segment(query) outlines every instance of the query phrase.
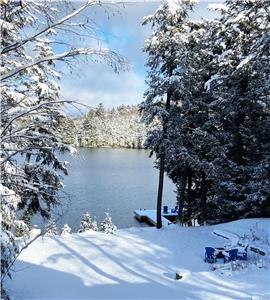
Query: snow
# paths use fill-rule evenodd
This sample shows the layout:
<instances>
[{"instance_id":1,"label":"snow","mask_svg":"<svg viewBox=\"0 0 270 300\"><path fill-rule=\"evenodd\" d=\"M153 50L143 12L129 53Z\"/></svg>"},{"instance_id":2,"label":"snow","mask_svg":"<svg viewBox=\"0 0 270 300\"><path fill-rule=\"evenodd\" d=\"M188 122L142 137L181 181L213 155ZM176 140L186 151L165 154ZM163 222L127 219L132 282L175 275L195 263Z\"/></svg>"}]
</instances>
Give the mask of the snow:
<instances>
[{"instance_id":1,"label":"snow","mask_svg":"<svg viewBox=\"0 0 270 300\"><path fill-rule=\"evenodd\" d=\"M236 70L237 70L248 64L254 57L254 53L251 53L251 54L246 57L246 58L242 60L236 68Z\"/></svg>"},{"instance_id":2,"label":"snow","mask_svg":"<svg viewBox=\"0 0 270 300\"><path fill-rule=\"evenodd\" d=\"M216 80L220 79L222 77L218 74L214 74L216 75L212 75L210 79L204 84L204 89L206 89L207 93L210 89L211 83Z\"/></svg>"},{"instance_id":3,"label":"snow","mask_svg":"<svg viewBox=\"0 0 270 300\"><path fill-rule=\"evenodd\" d=\"M240 236L246 233L256 223L269 231L270 219L247 219L219 225L198 227L188 227L168 226L158 230L154 228L132 228L118 231L116 235L107 235L103 233L92 231L60 237L49 237L39 238L21 254L16 264L13 279L6 282L7 290L12 299L194 299L266 299L270 296L269 289L269 269L256 267L251 264L247 269L222 274L220 270L213 271L210 264L203 262L204 247L210 245L215 247L222 246L224 239L213 234L213 230L220 230L233 233ZM175 273L180 274L183 278L175 281Z\"/></svg>"},{"instance_id":4,"label":"snow","mask_svg":"<svg viewBox=\"0 0 270 300\"><path fill-rule=\"evenodd\" d=\"M77 153L77 149L71 145L66 146L68 147L68 151L69 151L71 155L75 155Z\"/></svg>"},{"instance_id":5,"label":"snow","mask_svg":"<svg viewBox=\"0 0 270 300\"><path fill-rule=\"evenodd\" d=\"M239 236L233 233L222 230L214 230L213 233L217 235L225 238L229 240L230 240L231 246L236 246L238 244L239 240Z\"/></svg>"},{"instance_id":6,"label":"snow","mask_svg":"<svg viewBox=\"0 0 270 300\"><path fill-rule=\"evenodd\" d=\"M212 3L214 4L209 4L208 7L209 10L214 10L227 12L229 9L227 6L221 3Z\"/></svg>"}]
</instances>

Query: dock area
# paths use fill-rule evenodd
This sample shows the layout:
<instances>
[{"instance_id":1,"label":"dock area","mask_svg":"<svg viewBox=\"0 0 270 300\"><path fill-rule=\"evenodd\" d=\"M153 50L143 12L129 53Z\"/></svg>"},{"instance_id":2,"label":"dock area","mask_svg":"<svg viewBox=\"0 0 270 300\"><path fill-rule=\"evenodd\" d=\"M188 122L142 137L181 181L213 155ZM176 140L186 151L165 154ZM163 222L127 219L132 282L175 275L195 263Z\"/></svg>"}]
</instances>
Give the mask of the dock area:
<instances>
[{"instance_id":1,"label":"dock area","mask_svg":"<svg viewBox=\"0 0 270 300\"><path fill-rule=\"evenodd\" d=\"M157 221L156 220L156 210L152 210L140 209L139 210L135 210L134 213L135 218L140 222L144 222L149 224L153 226L156 226ZM172 223L176 220L178 213L176 212L172 212L168 211L167 213L162 212L162 225L165 226L173 225L175 223Z\"/></svg>"}]
</instances>

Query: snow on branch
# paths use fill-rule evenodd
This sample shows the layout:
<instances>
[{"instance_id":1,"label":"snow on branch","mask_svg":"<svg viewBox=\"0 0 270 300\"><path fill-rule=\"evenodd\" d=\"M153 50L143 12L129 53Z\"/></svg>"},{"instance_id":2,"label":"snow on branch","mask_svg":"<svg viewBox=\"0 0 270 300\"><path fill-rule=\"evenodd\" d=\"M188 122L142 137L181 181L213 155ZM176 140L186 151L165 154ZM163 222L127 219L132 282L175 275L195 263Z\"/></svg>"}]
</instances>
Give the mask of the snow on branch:
<instances>
[{"instance_id":1,"label":"snow on branch","mask_svg":"<svg viewBox=\"0 0 270 300\"><path fill-rule=\"evenodd\" d=\"M38 114L39 114L39 109L41 109L49 105L54 104L76 104L90 108L88 105L72 100L59 100L55 101L51 101L43 102L29 108L27 108L19 113L9 120L9 121L5 126L1 132L0 136L2 137L7 130L14 121L25 116L25 115L29 115L34 112ZM29 129L29 125L27 128Z\"/></svg>"},{"instance_id":2,"label":"snow on branch","mask_svg":"<svg viewBox=\"0 0 270 300\"><path fill-rule=\"evenodd\" d=\"M100 57L109 63L113 67L115 72L117 72L122 69L128 68L127 60L119 55L117 53L106 48L97 49L89 48L76 48L78 49L73 49L69 51L58 54L52 55L47 57L43 57L32 62L24 65L9 72L1 77L1 80L5 80L29 68L44 62L59 60L63 60L69 58L73 58L79 55L95 56Z\"/></svg>"},{"instance_id":3,"label":"snow on branch","mask_svg":"<svg viewBox=\"0 0 270 300\"><path fill-rule=\"evenodd\" d=\"M204 88L206 91L207 93L210 90L211 86L211 85L214 81L218 81L223 78L224 78L228 77L223 75L224 76L222 76L218 74L215 74L214 76L213 74L209 80L205 82L204 87Z\"/></svg>"},{"instance_id":4,"label":"snow on branch","mask_svg":"<svg viewBox=\"0 0 270 300\"><path fill-rule=\"evenodd\" d=\"M252 53L249 55L244 59L240 62L236 68L236 70L238 70L242 68L248 64L249 64L251 60L256 56L254 55L256 54Z\"/></svg>"},{"instance_id":5,"label":"snow on branch","mask_svg":"<svg viewBox=\"0 0 270 300\"><path fill-rule=\"evenodd\" d=\"M84 10L90 6L97 4L101 4L99 0L88 0L84 5L79 8L68 15L62 18L54 23L50 25L45 27L38 32L37 32L22 40L11 45L7 46L2 49L1 54L4 54L8 52L16 49L24 45L30 41L32 41L37 37L41 35L46 32L53 30L53 29L71 19L75 16L79 14Z\"/></svg>"}]
</instances>

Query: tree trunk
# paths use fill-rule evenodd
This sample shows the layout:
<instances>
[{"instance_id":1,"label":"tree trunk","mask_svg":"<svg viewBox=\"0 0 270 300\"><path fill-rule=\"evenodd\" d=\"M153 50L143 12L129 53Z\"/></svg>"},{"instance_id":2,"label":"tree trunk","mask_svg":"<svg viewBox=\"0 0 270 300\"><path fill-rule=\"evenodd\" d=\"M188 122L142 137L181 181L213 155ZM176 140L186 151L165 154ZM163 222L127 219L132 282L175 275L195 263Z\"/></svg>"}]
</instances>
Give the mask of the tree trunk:
<instances>
[{"instance_id":1,"label":"tree trunk","mask_svg":"<svg viewBox=\"0 0 270 300\"><path fill-rule=\"evenodd\" d=\"M180 192L179 196L179 200L178 207L179 205L178 214L178 219L181 224L183 220L183 207L185 198L185 194L186 184L187 178L185 174L181 177Z\"/></svg>"},{"instance_id":2,"label":"tree trunk","mask_svg":"<svg viewBox=\"0 0 270 300\"><path fill-rule=\"evenodd\" d=\"M205 224L207 217L206 200L206 187L205 174L202 175L201 184L201 197L202 213L202 223Z\"/></svg>"},{"instance_id":3,"label":"tree trunk","mask_svg":"<svg viewBox=\"0 0 270 300\"><path fill-rule=\"evenodd\" d=\"M192 176L189 175L188 178L188 182L187 199L187 214L188 226L192 226L191 217L191 192L192 180Z\"/></svg>"},{"instance_id":4,"label":"tree trunk","mask_svg":"<svg viewBox=\"0 0 270 300\"><path fill-rule=\"evenodd\" d=\"M163 188L164 182L165 162L165 146L161 147L160 161L159 174L158 194L157 197L157 213L156 218L157 216L157 221L156 228L159 229L162 227L162 220L161 216L162 206ZM170 102L172 95L172 91L169 89L167 92L166 107L166 111L169 111L170 107ZM164 120L163 127L163 140L166 140L167 136L167 124L168 120Z\"/></svg>"},{"instance_id":5,"label":"tree trunk","mask_svg":"<svg viewBox=\"0 0 270 300\"><path fill-rule=\"evenodd\" d=\"M165 160L165 156L163 153L160 157L159 177L158 191L157 200L157 221L156 228L158 229L162 227L162 216L161 218L162 204L163 189L164 181L164 174Z\"/></svg>"}]
</instances>

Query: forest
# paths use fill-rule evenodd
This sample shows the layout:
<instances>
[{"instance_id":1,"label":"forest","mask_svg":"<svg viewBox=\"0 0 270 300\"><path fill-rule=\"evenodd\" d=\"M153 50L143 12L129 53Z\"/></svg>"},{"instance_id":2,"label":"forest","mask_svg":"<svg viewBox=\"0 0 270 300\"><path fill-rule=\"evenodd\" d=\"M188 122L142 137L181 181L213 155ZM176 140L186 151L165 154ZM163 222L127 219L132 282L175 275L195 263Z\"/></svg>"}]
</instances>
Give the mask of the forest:
<instances>
[{"instance_id":1,"label":"forest","mask_svg":"<svg viewBox=\"0 0 270 300\"><path fill-rule=\"evenodd\" d=\"M209 20L205 19L201 22L192 21L188 15L196 1L181 1L179 6L172 1L168 1L157 10L154 15L145 18L143 23L152 25L153 33L146 41L144 49L148 56L148 90L144 93L145 100L141 105L145 122L149 125L158 120L162 127L149 131L146 146L157 156L157 163L160 171L158 201L157 208L161 211L163 177L165 171L177 187L180 219L189 222L193 219L198 219L200 223L217 223L241 218L269 216L270 186L270 119L269 115L270 101L270 42L269 1L226 1L226 4L214 4L210 7L220 13L220 19ZM161 214L159 214L159 226L161 226Z\"/></svg>"},{"instance_id":2,"label":"forest","mask_svg":"<svg viewBox=\"0 0 270 300\"><path fill-rule=\"evenodd\" d=\"M147 133L147 126L141 119L141 115L138 106L134 105L122 105L118 107L110 109L105 107L101 102L98 106L90 110L86 115L82 115L78 117L68 118L67 117L63 118L59 127L59 135L63 138L66 143L76 145L79 147L85 147L96 148L103 147L122 148L143 149Z\"/></svg>"},{"instance_id":3,"label":"forest","mask_svg":"<svg viewBox=\"0 0 270 300\"><path fill-rule=\"evenodd\" d=\"M137 105L106 109L101 105L94 109L90 109L86 117L71 120L62 107L83 105L72 99L62 98L60 83L63 73L58 66L74 69L79 59L84 59L86 63L106 63L115 72L129 71L129 63L125 57L106 47L83 43L81 38L84 34L100 40L93 20L87 16L86 10L95 6L107 8L108 3L90 0L80 5L67 1L55 2L53 6L47 1L0 1L1 11L1 167L1 287L5 279L12 274L12 268L21 252L51 229L49 225L30 241L24 237L32 230L32 218L37 215L50 221L52 210L61 204L63 193L63 177L68 175L68 162L61 160L61 153L76 153L74 145L91 147L106 147L147 148L155 160L155 166L159 172L157 200L157 229L162 227L161 215L164 175L168 176L176 186L178 210L178 225L192 225L192 220L197 220L200 225L213 224L248 218L270 217L270 18L270 1L256 0L228 0L210 7L218 13L218 18L194 20L189 16L196 6L196 0L164 0L155 13L144 18L143 25L151 27L151 34L145 42L143 50L147 58L146 91ZM68 140L73 134L75 140L74 144Z\"/></svg>"}]
</instances>

